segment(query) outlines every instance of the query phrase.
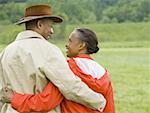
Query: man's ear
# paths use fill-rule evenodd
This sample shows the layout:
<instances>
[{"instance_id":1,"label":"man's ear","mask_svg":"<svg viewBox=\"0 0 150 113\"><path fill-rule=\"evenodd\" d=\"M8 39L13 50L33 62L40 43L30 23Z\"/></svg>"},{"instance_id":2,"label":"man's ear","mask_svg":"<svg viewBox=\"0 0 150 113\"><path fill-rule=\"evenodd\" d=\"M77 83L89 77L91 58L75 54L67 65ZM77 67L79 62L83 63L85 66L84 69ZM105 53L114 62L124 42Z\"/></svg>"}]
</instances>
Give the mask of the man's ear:
<instances>
[{"instance_id":1,"label":"man's ear","mask_svg":"<svg viewBox=\"0 0 150 113\"><path fill-rule=\"evenodd\" d=\"M40 29L42 25L42 21L40 20L38 20L37 23L37 28Z\"/></svg>"}]
</instances>

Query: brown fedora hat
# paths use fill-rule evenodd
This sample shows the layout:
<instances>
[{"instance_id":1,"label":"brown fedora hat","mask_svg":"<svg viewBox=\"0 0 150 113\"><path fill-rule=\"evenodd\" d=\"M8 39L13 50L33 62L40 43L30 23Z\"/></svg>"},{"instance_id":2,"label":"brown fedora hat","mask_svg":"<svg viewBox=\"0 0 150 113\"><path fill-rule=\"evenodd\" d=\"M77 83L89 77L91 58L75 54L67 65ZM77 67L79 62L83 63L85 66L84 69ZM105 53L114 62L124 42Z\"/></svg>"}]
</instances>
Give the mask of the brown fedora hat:
<instances>
[{"instance_id":1,"label":"brown fedora hat","mask_svg":"<svg viewBox=\"0 0 150 113\"><path fill-rule=\"evenodd\" d=\"M52 10L50 6L48 5L32 5L34 6L30 6L25 9L24 17L22 18L17 22L15 23L18 25L25 23L31 20L43 18L48 18L52 19L55 23L60 23L64 20L62 18L58 16L52 15Z\"/></svg>"}]
</instances>

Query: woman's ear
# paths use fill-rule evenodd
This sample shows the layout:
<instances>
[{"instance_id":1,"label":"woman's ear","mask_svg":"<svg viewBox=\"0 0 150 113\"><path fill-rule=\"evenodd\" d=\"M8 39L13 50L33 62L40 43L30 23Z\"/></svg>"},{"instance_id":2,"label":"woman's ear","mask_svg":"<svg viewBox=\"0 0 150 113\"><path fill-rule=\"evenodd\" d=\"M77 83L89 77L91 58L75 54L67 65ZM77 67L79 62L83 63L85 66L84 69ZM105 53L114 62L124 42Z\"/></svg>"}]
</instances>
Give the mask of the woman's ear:
<instances>
[{"instance_id":1,"label":"woman's ear","mask_svg":"<svg viewBox=\"0 0 150 113\"><path fill-rule=\"evenodd\" d=\"M82 50L86 48L86 43L85 42L81 42L79 49Z\"/></svg>"}]
</instances>

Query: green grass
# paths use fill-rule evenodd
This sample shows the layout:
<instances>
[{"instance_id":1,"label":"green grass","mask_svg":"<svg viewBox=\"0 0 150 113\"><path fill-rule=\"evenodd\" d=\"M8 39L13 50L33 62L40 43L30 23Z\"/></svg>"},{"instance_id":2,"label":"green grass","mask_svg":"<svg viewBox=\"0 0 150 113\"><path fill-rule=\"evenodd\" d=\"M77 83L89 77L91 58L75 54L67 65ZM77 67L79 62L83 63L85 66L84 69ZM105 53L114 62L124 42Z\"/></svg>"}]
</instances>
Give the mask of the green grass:
<instances>
[{"instance_id":1,"label":"green grass","mask_svg":"<svg viewBox=\"0 0 150 113\"><path fill-rule=\"evenodd\" d=\"M0 44L8 44L13 41L14 41L18 33L23 30L22 26L17 26L13 24L14 25L9 24L3 25L0 21Z\"/></svg>"},{"instance_id":2,"label":"green grass","mask_svg":"<svg viewBox=\"0 0 150 113\"><path fill-rule=\"evenodd\" d=\"M144 47L148 48L149 46L149 41L126 41L124 42L100 42L99 46L103 48L135 48L139 47L144 48L142 47L146 48Z\"/></svg>"},{"instance_id":3,"label":"green grass","mask_svg":"<svg viewBox=\"0 0 150 113\"><path fill-rule=\"evenodd\" d=\"M2 51L5 47L7 45L2 45L1 43L0 47L0 51Z\"/></svg>"},{"instance_id":4,"label":"green grass","mask_svg":"<svg viewBox=\"0 0 150 113\"><path fill-rule=\"evenodd\" d=\"M150 70L149 72L150 66L150 50L147 49L149 48L111 48L113 49L106 48L108 49L103 49L96 55L94 55L95 59L101 64L108 69L111 75L112 80L114 88L116 105L116 109L117 113L148 113L150 109L149 107L150 103L150 90L149 86L150 80Z\"/></svg>"}]
</instances>

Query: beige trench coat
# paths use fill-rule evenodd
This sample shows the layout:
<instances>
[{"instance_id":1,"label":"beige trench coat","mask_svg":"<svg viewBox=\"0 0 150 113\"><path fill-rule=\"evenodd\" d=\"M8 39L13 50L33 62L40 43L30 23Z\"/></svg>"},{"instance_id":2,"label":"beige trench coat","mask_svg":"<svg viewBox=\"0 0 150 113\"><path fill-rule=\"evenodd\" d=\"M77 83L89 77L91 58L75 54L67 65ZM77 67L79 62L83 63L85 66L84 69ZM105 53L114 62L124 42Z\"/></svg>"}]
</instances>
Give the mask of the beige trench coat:
<instances>
[{"instance_id":1,"label":"beige trench coat","mask_svg":"<svg viewBox=\"0 0 150 113\"><path fill-rule=\"evenodd\" d=\"M105 100L103 96L96 93L89 89L86 84L84 84L76 75L75 77L69 68L65 58L59 48L45 40L42 36L37 33L33 31L28 30L20 33L18 35L15 41L9 45L1 52L0 57L0 87L2 87L6 84L8 84L16 91L22 93L36 93L35 86L39 88L41 92L45 86L46 86L48 82L47 78L54 84L58 87L61 92L65 97L66 98L82 104L92 108L95 109L99 109L104 107L105 105ZM10 104L5 104L2 109L1 113L19 113L13 109L12 108ZM60 113L60 110L59 105L57 108L49 112L50 113Z\"/></svg>"}]
</instances>

